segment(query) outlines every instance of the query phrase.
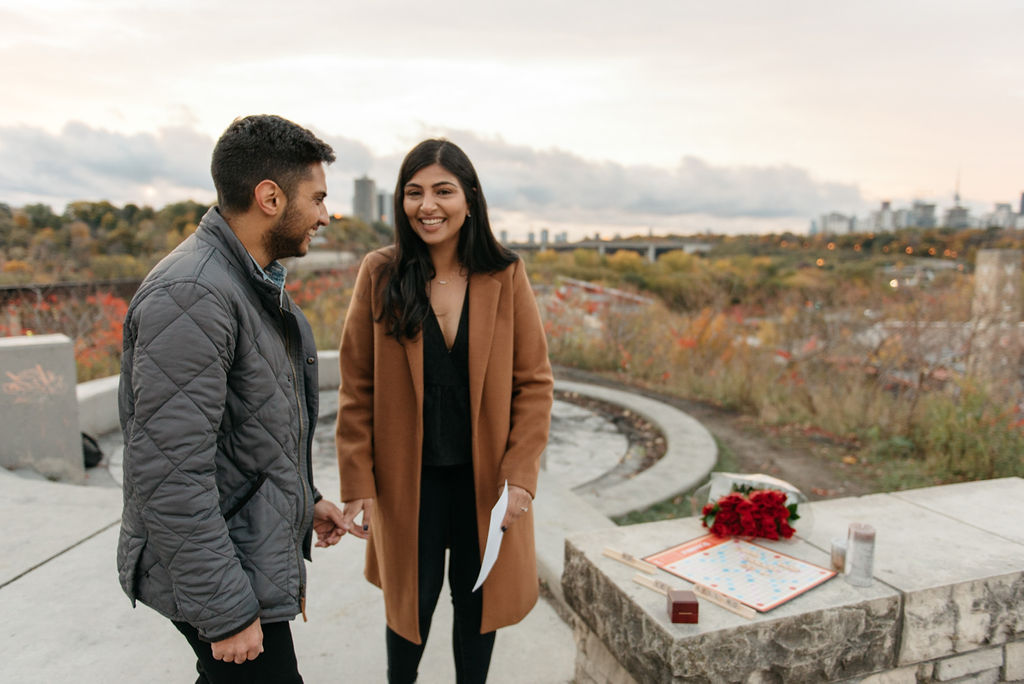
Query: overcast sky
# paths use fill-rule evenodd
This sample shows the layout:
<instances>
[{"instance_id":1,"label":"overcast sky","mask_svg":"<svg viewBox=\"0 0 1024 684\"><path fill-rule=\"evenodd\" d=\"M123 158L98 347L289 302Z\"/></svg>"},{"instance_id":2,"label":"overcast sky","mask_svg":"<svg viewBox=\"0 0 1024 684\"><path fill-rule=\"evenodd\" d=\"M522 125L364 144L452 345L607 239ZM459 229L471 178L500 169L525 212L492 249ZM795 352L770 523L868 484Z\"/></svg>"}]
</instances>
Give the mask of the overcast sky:
<instances>
[{"instance_id":1,"label":"overcast sky","mask_svg":"<svg viewBox=\"0 0 1024 684\"><path fill-rule=\"evenodd\" d=\"M215 140L234 116L274 112L307 126L334 145L339 157L328 173L331 211L351 212L352 179L365 173L390 190L403 153L426 136L444 135L464 147L476 164L497 225L514 236L545 227L579 233L806 231L812 218L828 210L865 214L886 198L899 207L919 198L949 207L959 175L961 195L977 214L1002 201L1018 205L1024 186L1024 3L1019 0L864 0L854 3L745 0L730 2L569 0L308 2L153 0L0 0L0 201L15 205L43 201L59 210L72 199L159 205L182 199L213 201L208 159Z\"/></svg>"}]
</instances>

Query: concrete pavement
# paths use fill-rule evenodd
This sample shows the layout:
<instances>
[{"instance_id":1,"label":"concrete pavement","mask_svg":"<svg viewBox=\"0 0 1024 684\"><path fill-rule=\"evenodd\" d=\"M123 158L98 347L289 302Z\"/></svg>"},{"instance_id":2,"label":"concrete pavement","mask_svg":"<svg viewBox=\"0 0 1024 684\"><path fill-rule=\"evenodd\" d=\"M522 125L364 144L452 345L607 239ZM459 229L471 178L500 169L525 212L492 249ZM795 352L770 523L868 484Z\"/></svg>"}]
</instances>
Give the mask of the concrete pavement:
<instances>
[{"instance_id":1,"label":"concrete pavement","mask_svg":"<svg viewBox=\"0 0 1024 684\"><path fill-rule=\"evenodd\" d=\"M166 620L142 605L134 611L117 582L115 555L121 504L121 489L107 486L81 487L27 478L0 469L0 509L7 524L0 559L0 614L4 636L0 641L0 681L27 683L194 682L194 657L183 639ZM364 544L348 536L332 549L314 549L314 562L309 565L308 621L292 623L303 678L311 684L336 681L385 682L384 609L380 592L362 578ZM498 632L490 682L570 682L575 649L571 631L548 602L542 601L523 622ZM421 669L420 682L454 682L450 643L451 617L450 602L440 600ZM318 469L318 484L325 492L337 491L337 477L327 469Z\"/></svg>"}]
</instances>

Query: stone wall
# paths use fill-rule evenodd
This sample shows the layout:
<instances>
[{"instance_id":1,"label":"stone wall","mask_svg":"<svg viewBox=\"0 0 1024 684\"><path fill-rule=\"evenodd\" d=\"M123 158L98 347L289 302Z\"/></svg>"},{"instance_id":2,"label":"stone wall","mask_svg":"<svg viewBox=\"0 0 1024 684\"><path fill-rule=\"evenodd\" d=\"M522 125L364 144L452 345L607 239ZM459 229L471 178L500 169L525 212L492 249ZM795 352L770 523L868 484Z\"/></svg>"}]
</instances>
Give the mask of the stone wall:
<instances>
[{"instance_id":1,"label":"stone wall","mask_svg":"<svg viewBox=\"0 0 1024 684\"><path fill-rule=\"evenodd\" d=\"M51 479L78 483L84 481L84 466L76 397L76 373L72 341L63 335L0 337L0 431L4 436L0 449L0 466L11 469L31 469Z\"/></svg>"},{"instance_id":2,"label":"stone wall","mask_svg":"<svg viewBox=\"0 0 1024 684\"><path fill-rule=\"evenodd\" d=\"M977 252L974 297L972 303L972 322L974 330L968 367L972 375L996 385L996 389L1003 389L1014 394L1018 393L1021 352L1021 339L1019 327L1021 320L1021 250L989 249ZM1010 381L1008 388L1000 386Z\"/></svg>"},{"instance_id":3,"label":"stone wall","mask_svg":"<svg viewBox=\"0 0 1024 684\"><path fill-rule=\"evenodd\" d=\"M792 541L758 543L827 568L829 543L852 521L870 522L878 531L874 578L870 587L854 587L838 576L750 621L701 599L699 624L672 624L667 618L664 597L632 581L637 571L602 555L606 546L641 557L707 533L695 518L600 530L572 536L566 540L566 562L562 580L564 596L577 621L577 682L592 684L667 682L994 682L1024 680L1024 530L1017 522L1024 513L1024 478L1002 479L813 503L814 527ZM680 578L661 572L657 577L681 589L691 585ZM999 516L991 516L992 502L998 502Z\"/></svg>"}]
</instances>

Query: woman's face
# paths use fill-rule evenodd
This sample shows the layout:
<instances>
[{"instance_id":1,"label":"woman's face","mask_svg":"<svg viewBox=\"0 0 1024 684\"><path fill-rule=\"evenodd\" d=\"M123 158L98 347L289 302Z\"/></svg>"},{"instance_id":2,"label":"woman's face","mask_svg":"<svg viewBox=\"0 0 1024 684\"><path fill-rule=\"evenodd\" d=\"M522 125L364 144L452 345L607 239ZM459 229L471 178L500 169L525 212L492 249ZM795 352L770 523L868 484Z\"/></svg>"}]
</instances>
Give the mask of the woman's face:
<instances>
[{"instance_id":1,"label":"woman's face","mask_svg":"<svg viewBox=\"0 0 1024 684\"><path fill-rule=\"evenodd\" d=\"M412 228L428 247L435 247L458 239L459 232L469 212L466 196L456 177L439 164L432 164L421 169L411 177L404 187L403 206Z\"/></svg>"}]
</instances>

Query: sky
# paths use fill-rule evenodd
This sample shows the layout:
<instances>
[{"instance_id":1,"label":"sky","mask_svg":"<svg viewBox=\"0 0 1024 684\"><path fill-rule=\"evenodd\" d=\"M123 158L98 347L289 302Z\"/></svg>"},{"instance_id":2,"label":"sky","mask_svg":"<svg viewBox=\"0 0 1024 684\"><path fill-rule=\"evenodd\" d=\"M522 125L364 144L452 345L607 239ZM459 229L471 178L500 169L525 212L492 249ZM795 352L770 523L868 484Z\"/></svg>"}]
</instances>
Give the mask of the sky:
<instances>
[{"instance_id":1,"label":"sky","mask_svg":"<svg viewBox=\"0 0 1024 684\"><path fill-rule=\"evenodd\" d=\"M543 229L582 235L807 232L811 220L830 210L865 216L886 199L897 208L920 198L948 209L958 186L963 202L979 215L1002 201L1018 207L1024 186L1024 4L1018 0L863 0L852 4L811 0L696 2L688 0L583 0L303 2L156 0L0 0L0 201L14 206L43 201L59 211L71 200L160 205L179 200L215 201L208 161L216 138L237 115L275 113L308 127L334 147L339 159L328 169L329 209L342 214L352 211L352 180L366 173L384 190L392 190L403 154L425 137L443 136L461 145L476 165L495 227L515 238Z\"/></svg>"}]
</instances>

